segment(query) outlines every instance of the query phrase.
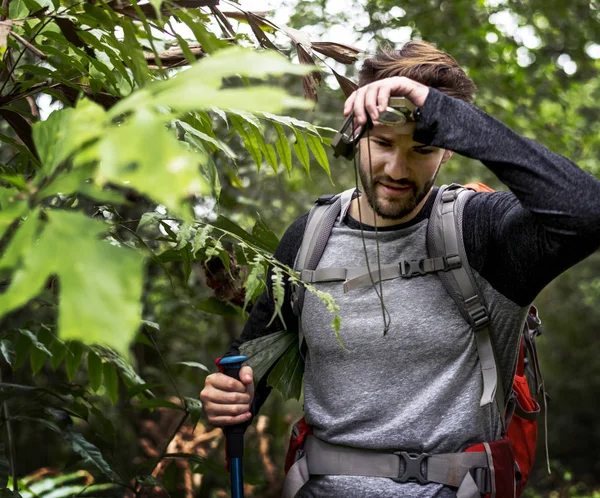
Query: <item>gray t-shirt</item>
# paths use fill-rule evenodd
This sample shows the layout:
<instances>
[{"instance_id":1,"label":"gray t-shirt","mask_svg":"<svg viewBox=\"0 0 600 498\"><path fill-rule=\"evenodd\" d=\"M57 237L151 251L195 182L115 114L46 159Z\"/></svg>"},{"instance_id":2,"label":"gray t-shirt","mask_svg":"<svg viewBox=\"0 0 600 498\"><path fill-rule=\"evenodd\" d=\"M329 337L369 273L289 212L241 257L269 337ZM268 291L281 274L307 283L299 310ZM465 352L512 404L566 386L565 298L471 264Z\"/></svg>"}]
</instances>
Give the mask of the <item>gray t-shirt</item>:
<instances>
[{"instance_id":1,"label":"gray t-shirt","mask_svg":"<svg viewBox=\"0 0 600 498\"><path fill-rule=\"evenodd\" d=\"M480 407L482 381L474 334L436 274L408 279L396 279L383 282L383 299L391 320L389 331L384 336L381 304L372 286L367 286L344 293L340 282L319 284L319 289L331 293L339 307L342 318L341 337L349 352L342 350L330 325L331 315L316 296L306 292L302 323L308 347L305 370L304 402L305 416L315 435L326 442L365 449L438 453L459 452L469 445L499 439L501 428L495 404ZM439 485L408 486L383 478L329 476L311 479L298 496L340 497L387 496L442 496ZM528 308L521 308L499 294L481 277L478 281L490 304L491 333L495 343L502 344L500 366L504 379L510 379L516 358L520 331ZM426 257L427 219L412 227L378 233L381 265ZM333 230L318 267L360 267L366 265L361 232L338 221ZM377 265L375 232L364 232L369 262L372 268Z\"/></svg>"}]
</instances>

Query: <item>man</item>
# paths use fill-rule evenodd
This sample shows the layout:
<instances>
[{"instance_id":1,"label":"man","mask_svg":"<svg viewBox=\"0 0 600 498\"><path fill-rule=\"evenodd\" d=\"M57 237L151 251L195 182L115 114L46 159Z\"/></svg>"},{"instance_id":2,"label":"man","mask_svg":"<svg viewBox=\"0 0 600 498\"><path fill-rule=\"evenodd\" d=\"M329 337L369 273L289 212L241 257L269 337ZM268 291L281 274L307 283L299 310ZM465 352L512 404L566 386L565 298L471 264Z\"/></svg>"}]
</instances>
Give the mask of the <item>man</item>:
<instances>
[{"instance_id":1,"label":"man","mask_svg":"<svg viewBox=\"0 0 600 498\"><path fill-rule=\"evenodd\" d=\"M489 307L491 338L504 386L511 386L522 324L531 302L546 284L600 246L600 182L566 159L517 134L470 104L475 86L452 57L424 42L412 41L398 51L388 51L366 60L359 76L359 89L345 102L344 115L354 112L358 125L366 124L368 112L376 126L360 142L360 175L364 194L355 196L335 224L318 267L352 267L395 262L401 259L419 259L427 254L426 241L428 222L438 189L432 186L440 167L454 152L482 161L511 191L472 194L464 208L462 235L468 260ZM472 444L499 440L502 434L502 416L493 404L480 405L482 383L474 334L435 274L420 278L388 280L382 283L383 299L390 322L386 335L383 331L382 306L371 285L345 294L340 283L318 284L319 289L331 293L340 307L342 339L349 352L343 351L330 327L331 316L316 297L306 293L302 322L307 344L304 393L305 416L317 439L335 446L390 453L398 451L435 454L459 453ZM457 488L438 483L397 482L390 478L349 475L312 475L297 497L456 497ZM211 424L222 426L248 421L259 409L269 392L262 380L254 391L251 368L243 367L239 383L218 373L208 376L201 397ZM282 329L282 323L269 324L275 305L266 292L258 300L240 337L227 354L236 354L242 342ZM377 119L391 96L407 97L419 110L417 122L394 127L377 125ZM293 267L308 218L305 214L287 229L275 254L279 261ZM282 313L288 330L297 330L297 320L290 309L289 289Z\"/></svg>"}]
</instances>

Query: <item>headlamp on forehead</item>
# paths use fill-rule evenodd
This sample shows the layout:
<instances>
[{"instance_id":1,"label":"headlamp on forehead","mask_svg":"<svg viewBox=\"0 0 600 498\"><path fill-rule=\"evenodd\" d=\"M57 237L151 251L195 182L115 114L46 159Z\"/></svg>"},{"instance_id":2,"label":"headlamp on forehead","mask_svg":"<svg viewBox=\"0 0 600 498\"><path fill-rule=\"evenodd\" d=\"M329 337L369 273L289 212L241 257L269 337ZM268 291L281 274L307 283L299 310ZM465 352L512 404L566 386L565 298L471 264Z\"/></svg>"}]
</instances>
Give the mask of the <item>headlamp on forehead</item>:
<instances>
[{"instance_id":1,"label":"headlamp on forehead","mask_svg":"<svg viewBox=\"0 0 600 498\"><path fill-rule=\"evenodd\" d=\"M346 119L342 127L337 133L332 141L331 145L334 150L334 157L341 156L349 160L353 159L356 153L357 147L359 141L367 130L373 128L373 123L367 112L367 124L357 127L354 122L354 112L352 111ZM399 126L407 122L416 121L415 115L419 110L409 100L403 97L390 97L388 106L384 111L380 113L377 122L387 126Z\"/></svg>"}]
</instances>

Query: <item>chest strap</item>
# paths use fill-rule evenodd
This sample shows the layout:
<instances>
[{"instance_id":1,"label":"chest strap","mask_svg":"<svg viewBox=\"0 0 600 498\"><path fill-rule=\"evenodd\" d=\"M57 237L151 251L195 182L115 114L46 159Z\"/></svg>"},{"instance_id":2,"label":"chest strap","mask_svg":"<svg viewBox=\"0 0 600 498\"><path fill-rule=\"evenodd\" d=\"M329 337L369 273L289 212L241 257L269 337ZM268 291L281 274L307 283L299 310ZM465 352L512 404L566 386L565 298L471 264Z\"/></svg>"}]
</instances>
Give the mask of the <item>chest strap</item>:
<instances>
[{"instance_id":1,"label":"chest strap","mask_svg":"<svg viewBox=\"0 0 600 498\"><path fill-rule=\"evenodd\" d=\"M402 260L397 263L381 265L379 269L373 269L369 274L368 267L360 267L344 268L330 267L313 270L302 270L301 279L307 282L316 283L343 281L345 293L358 288L371 285L378 282L398 278L410 278L443 271L448 271L460 267L461 261L458 256L448 257L440 256L440 257L417 260Z\"/></svg>"},{"instance_id":2,"label":"chest strap","mask_svg":"<svg viewBox=\"0 0 600 498\"><path fill-rule=\"evenodd\" d=\"M421 484L436 483L458 488L457 498L479 498L483 495L491 492L491 477L487 454L483 452L432 454L423 453L417 454L401 451L390 453L359 449L329 444L313 436L307 436L304 446L309 475L345 475L389 478L399 483L416 482Z\"/></svg>"}]
</instances>

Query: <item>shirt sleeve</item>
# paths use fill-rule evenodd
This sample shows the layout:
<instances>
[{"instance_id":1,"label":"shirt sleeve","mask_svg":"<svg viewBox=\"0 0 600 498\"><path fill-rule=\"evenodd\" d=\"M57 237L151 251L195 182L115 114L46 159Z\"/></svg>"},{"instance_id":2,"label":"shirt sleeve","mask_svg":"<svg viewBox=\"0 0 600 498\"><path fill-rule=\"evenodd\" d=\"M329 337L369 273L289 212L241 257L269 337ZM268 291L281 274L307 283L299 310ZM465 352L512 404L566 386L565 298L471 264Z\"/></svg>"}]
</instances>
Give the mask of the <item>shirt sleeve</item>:
<instances>
[{"instance_id":1,"label":"shirt sleeve","mask_svg":"<svg viewBox=\"0 0 600 498\"><path fill-rule=\"evenodd\" d=\"M600 246L600 182L565 157L552 152L532 140L522 137L484 112L470 104L450 97L431 88L414 135L416 141L451 150L467 157L479 160L488 167L511 192L481 193L473 195L466 205L463 220L463 234L469 263L498 291L522 307L528 305L547 284L562 272L590 254Z\"/></svg>"},{"instance_id":2,"label":"shirt sleeve","mask_svg":"<svg viewBox=\"0 0 600 498\"><path fill-rule=\"evenodd\" d=\"M283 321L277 316L272 320L275 310L275 304L268 284L255 303L240 336L231 346L224 356L232 356L239 355L239 348L244 342L283 330L287 330L297 333L298 329L298 319L292 310L290 297L291 290L286 277L284 281L285 291L285 298L281 310ZM274 254L274 258L286 265L293 267L297 253L301 245L308 214L307 213L296 220L284 233ZM262 379L254 379L257 381L252 409L253 416L257 414L260 408L267 398L271 390L266 383L269 371ZM272 270L270 267L267 277L267 282L271 282Z\"/></svg>"}]
</instances>

